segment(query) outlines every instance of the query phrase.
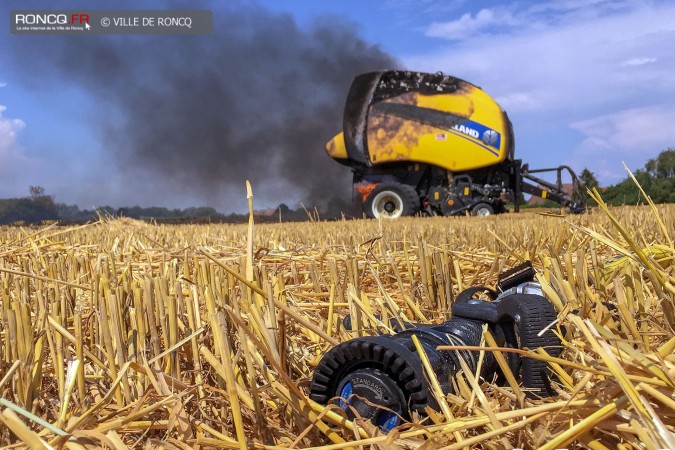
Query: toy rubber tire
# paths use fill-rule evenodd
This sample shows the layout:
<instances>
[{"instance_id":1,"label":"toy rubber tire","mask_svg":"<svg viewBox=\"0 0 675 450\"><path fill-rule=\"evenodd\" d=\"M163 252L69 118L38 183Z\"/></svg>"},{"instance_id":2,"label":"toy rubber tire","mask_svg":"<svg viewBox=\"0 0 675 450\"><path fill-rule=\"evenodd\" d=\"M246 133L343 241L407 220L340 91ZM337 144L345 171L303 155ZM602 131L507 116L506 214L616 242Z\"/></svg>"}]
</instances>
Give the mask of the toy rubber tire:
<instances>
[{"instance_id":1,"label":"toy rubber tire","mask_svg":"<svg viewBox=\"0 0 675 450\"><path fill-rule=\"evenodd\" d=\"M556 357L560 355L562 349L560 340L549 326L557 319L557 314L552 304L543 297L537 295L515 294L505 298L500 306L514 317L516 330L519 337L519 347L534 350L541 347L550 355ZM551 384L551 380L555 378L547 362L523 357L520 360L520 371L523 384L528 390L527 395L532 398L550 397L557 394Z\"/></svg>"}]
</instances>

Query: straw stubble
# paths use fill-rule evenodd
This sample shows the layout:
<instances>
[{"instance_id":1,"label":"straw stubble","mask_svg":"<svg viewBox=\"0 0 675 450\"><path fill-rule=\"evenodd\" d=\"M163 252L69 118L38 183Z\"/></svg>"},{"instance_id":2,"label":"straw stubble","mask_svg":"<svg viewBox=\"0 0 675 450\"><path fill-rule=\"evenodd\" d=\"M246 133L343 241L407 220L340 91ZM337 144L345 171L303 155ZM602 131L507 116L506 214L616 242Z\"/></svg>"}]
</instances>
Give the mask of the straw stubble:
<instances>
[{"instance_id":1,"label":"straw stubble","mask_svg":"<svg viewBox=\"0 0 675 450\"><path fill-rule=\"evenodd\" d=\"M461 449L481 443L492 448L586 446L590 448L615 448L620 445L674 447L675 406L675 339L673 335L675 252L672 242L675 206L610 207L600 202L600 209L581 216L541 215L529 212L482 218L410 218L393 221L354 221L227 225L157 225L122 218L69 228L0 227L0 395L2 399L0 444L34 448L108 446L258 448L407 448L425 445ZM493 353L506 376L503 387L464 371L454 382L457 391L446 396L435 388L442 411L401 426L390 437L362 419L348 420L339 407L317 405L306 396L316 363L329 348L350 338L392 331L388 327L400 322L437 323L446 320L455 297L464 288L474 285L494 286L497 273L524 260L532 260L545 293L560 315L551 328L561 337L564 348L559 358L526 349L500 349L487 331L484 345L473 350ZM549 363L559 395L545 400L528 399L503 356L514 351ZM352 331L342 326L345 314L352 314Z\"/></svg>"}]
</instances>

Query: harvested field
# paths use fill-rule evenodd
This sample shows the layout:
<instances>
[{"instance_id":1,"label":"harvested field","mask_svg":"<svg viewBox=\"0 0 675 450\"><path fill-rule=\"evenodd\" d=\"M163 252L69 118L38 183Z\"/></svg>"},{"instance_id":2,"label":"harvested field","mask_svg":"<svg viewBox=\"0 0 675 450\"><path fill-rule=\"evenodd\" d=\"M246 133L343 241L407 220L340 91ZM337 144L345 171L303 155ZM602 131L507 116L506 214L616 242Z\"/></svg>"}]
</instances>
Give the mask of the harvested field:
<instances>
[{"instance_id":1,"label":"harvested field","mask_svg":"<svg viewBox=\"0 0 675 450\"><path fill-rule=\"evenodd\" d=\"M256 225L252 230L245 225L161 226L121 219L76 227L0 228L0 422L0 444L13 448L266 448L271 449L304 448L510 448L675 448L675 286L675 206L613 208L579 216L545 216L529 212L481 218L410 218L387 222L354 221ZM527 259L533 262L546 294L559 313L558 329L565 348L558 360L542 354L558 376L558 396L544 400L526 399L518 385L499 387L470 376L458 376L459 391L447 397L448 410L400 427L387 436L368 423L345 421L339 408L323 408L306 398L309 380L322 354L335 343L360 335L373 334L395 315L426 323L445 321L454 298L462 289L479 284L494 286L498 272ZM340 323L349 312L361 328L347 333Z\"/></svg>"}]
</instances>

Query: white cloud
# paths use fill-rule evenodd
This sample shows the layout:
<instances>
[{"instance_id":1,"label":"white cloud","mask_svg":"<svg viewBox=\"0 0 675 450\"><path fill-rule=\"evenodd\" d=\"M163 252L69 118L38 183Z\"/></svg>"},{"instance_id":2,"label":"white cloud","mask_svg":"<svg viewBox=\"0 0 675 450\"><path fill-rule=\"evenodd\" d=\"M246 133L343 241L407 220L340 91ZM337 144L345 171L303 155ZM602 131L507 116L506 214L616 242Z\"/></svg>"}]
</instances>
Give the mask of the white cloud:
<instances>
[{"instance_id":1,"label":"white cloud","mask_svg":"<svg viewBox=\"0 0 675 450\"><path fill-rule=\"evenodd\" d=\"M25 127L25 123L19 119L3 118L3 114L7 107L0 105L0 162L6 158L19 153L19 148L17 142L17 133Z\"/></svg>"},{"instance_id":2,"label":"white cloud","mask_svg":"<svg viewBox=\"0 0 675 450\"><path fill-rule=\"evenodd\" d=\"M484 8L474 15L470 13L465 13L458 19L442 22L433 22L426 30L426 36L457 40L470 40L481 34L496 35L510 34L514 32L521 33L526 30L536 30L593 19L609 14L619 13L635 6L635 2L611 0L550 0L546 2L540 2L532 4L516 2L492 9Z\"/></svg>"},{"instance_id":3,"label":"white cloud","mask_svg":"<svg viewBox=\"0 0 675 450\"><path fill-rule=\"evenodd\" d=\"M0 82L0 88L6 87L7 85L7 83L5 82Z\"/></svg>"},{"instance_id":4,"label":"white cloud","mask_svg":"<svg viewBox=\"0 0 675 450\"><path fill-rule=\"evenodd\" d=\"M4 113L7 107L0 105L0 198L23 196L27 195L27 188L26 179L32 180L36 170L40 165L39 161L29 157L24 153L18 141L18 134L25 127L25 123L20 119L4 117Z\"/></svg>"},{"instance_id":5,"label":"white cloud","mask_svg":"<svg viewBox=\"0 0 675 450\"><path fill-rule=\"evenodd\" d=\"M621 63L621 66L625 67L632 66L638 66L646 64L653 63L657 61L657 58L654 58L644 57L642 58L633 58L628 60Z\"/></svg>"},{"instance_id":6,"label":"white cloud","mask_svg":"<svg viewBox=\"0 0 675 450\"><path fill-rule=\"evenodd\" d=\"M538 93L533 91L528 92L516 92L503 94L495 97L495 100L507 111L520 111L524 110L531 111L540 110L547 107L545 100L546 95L542 93Z\"/></svg>"},{"instance_id":7,"label":"white cloud","mask_svg":"<svg viewBox=\"0 0 675 450\"><path fill-rule=\"evenodd\" d=\"M570 124L570 127L583 135L582 140L571 156L574 161L582 161L607 183L616 182L626 177L622 162L624 162L633 170L642 168L648 159L656 157L660 151L675 145L675 130L672 126L675 120L675 110L667 106L650 106L619 111Z\"/></svg>"},{"instance_id":8,"label":"white cloud","mask_svg":"<svg viewBox=\"0 0 675 450\"><path fill-rule=\"evenodd\" d=\"M446 22L435 22L430 25L426 33L429 37L439 37L452 40L462 40L475 35L487 28L489 28L507 25L511 26L518 23L507 10L501 10L483 9L474 15L467 13L463 15L457 20Z\"/></svg>"},{"instance_id":9,"label":"white cloud","mask_svg":"<svg viewBox=\"0 0 675 450\"><path fill-rule=\"evenodd\" d=\"M655 153L668 147L672 147L675 142L675 129L672 125L675 121L675 110L669 107L661 106L629 109L569 124L571 128L580 132L585 136L578 149L583 153L594 153L598 151L610 150L617 154L621 153L629 155L645 155L651 157Z\"/></svg>"},{"instance_id":10,"label":"white cloud","mask_svg":"<svg viewBox=\"0 0 675 450\"><path fill-rule=\"evenodd\" d=\"M675 45L675 4L655 8L639 7L604 17L575 21L561 25L549 23L514 30L508 35L477 35L472 39L445 46L439 51L414 55L404 58L407 67L432 72L442 70L478 84L494 97L525 101L514 101L517 111L538 111L543 105L550 110L569 108L581 109L580 101L585 102L585 108L592 108L605 102L616 102L628 97L643 97L670 90L675 101L675 60L671 50ZM453 33L459 33L460 25L456 23Z\"/></svg>"}]
</instances>

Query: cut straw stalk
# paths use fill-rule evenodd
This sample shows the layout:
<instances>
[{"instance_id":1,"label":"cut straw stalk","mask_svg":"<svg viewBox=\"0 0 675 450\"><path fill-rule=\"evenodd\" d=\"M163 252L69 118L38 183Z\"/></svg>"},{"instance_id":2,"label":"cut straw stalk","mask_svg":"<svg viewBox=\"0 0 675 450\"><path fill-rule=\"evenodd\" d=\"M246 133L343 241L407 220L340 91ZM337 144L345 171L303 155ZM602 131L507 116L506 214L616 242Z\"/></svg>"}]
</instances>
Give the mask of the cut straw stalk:
<instances>
[{"instance_id":1,"label":"cut straw stalk","mask_svg":"<svg viewBox=\"0 0 675 450\"><path fill-rule=\"evenodd\" d=\"M238 317L232 314L233 312L232 308L227 308L230 317L235 324L247 334L254 344L269 360L288 387L285 387L275 380L271 380L271 385L292 405L294 406L297 412L308 414L310 419L319 429L323 433L333 442L345 442L341 437L327 426L314 412L317 411L316 404L310 400L305 398L304 394L293 384L286 373L280 368L280 362L273 358L270 358L271 354L269 350L265 348L262 342L257 339ZM354 428L350 422L348 426L358 434L363 431L359 428ZM318 407L321 411L323 416L323 407ZM330 412L326 415L331 416Z\"/></svg>"},{"instance_id":2,"label":"cut straw stalk","mask_svg":"<svg viewBox=\"0 0 675 450\"><path fill-rule=\"evenodd\" d=\"M438 402L445 417L448 422L452 421L454 418L448 406L447 401L438 381L437 377L417 336L413 334L412 339L419 357L421 360L427 377L431 384L432 391L435 397Z\"/></svg>"},{"instance_id":3,"label":"cut straw stalk","mask_svg":"<svg viewBox=\"0 0 675 450\"><path fill-rule=\"evenodd\" d=\"M437 350L460 350L479 351L483 350L492 352L513 353L533 359L544 361L549 363L572 368L597 375L607 376L612 377L611 371L600 368L587 366L560 358L551 356L547 354L542 354L528 350L510 348L494 347L444 345L437 347ZM667 387L669 384L657 378L651 378L639 375L626 374L627 378L632 381L638 382L642 382L661 387Z\"/></svg>"},{"instance_id":4,"label":"cut straw stalk","mask_svg":"<svg viewBox=\"0 0 675 450\"><path fill-rule=\"evenodd\" d=\"M66 379L66 387L64 395L62 399L58 422L58 427L62 428L65 423L68 407L70 403L71 395L78 377L81 361L76 360L68 362L68 367Z\"/></svg>"},{"instance_id":5,"label":"cut straw stalk","mask_svg":"<svg viewBox=\"0 0 675 450\"><path fill-rule=\"evenodd\" d=\"M52 447L44 441L24 424L14 411L10 409L6 409L0 413L0 421L26 444L33 450L52 449Z\"/></svg>"},{"instance_id":6,"label":"cut straw stalk","mask_svg":"<svg viewBox=\"0 0 675 450\"><path fill-rule=\"evenodd\" d=\"M58 427L53 425L39 417L15 404L1 397L0 398L0 405L21 415L43 427L53 433L59 436L66 436L69 434Z\"/></svg>"},{"instance_id":7,"label":"cut straw stalk","mask_svg":"<svg viewBox=\"0 0 675 450\"><path fill-rule=\"evenodd\" d=\"M413 334L412 339L417 352L422 362L428 380L430 381L433 394L439 404L447 422L452 422L454 417L450 409L437 377L430 363L425 351L420 342L417 336ZM453 434L457 442L463 442L463 437L459 431L454 431Z\"/></svg>"},{"instance_id":8,"label":"cut straw stalk","mask_svg":"<svg viewBox=\"0 0 675 450\"><path fill-rule=\"evenodd\" d=\"M230 402L232 415L235 427L238 442L241 450L246 450L247 446L247 441L245 429L242 417L237 389L237 383L234 375L232 357L231 347L227 333L227 325L224 311L218 311L212 321L212 327L217 344L220 348L221 362L225 372L226 386Z\"/></svg>"},{"instance_id":9,"label":"cut straw stalk","mask_svg":"<svg viewBox=\"0 0 675 450\"><path fill-rule=\"evenodd\" d=\"M474 417L467 417L455 418L452 422L426 426L411 430L401 431L399 435L399 439L408 439L422 436L437 435L441 436L451 434L458 431L478 428L486 425L490 423L490 419L485 415ZM501 421L520 419L546 412L558 411L559 412L569 409L589 407L597 409L598 404L596 402L584 400L578 400L574 401L561 401L545 404L539 406L520 409L512 411L500 412L496 412L496 418ZM387 435L380 436L362 439L350 442L313 447L305 450L332 450L343 449L350 446L361 446L386 443L388 439ZM263 446L268 449L280 448L271 446Z\"/></svg>"},{"instance_id":10,"label":"cut straw stalk","mask_svg":"<svg viewBox=\"0 0 675 450\"><path fill-rule=\"evenodd\" d=\"M84 290L90 290L90 287L62 280L47 277L38 275L33 273L25 272L18 271L1 267L0 268L0 272L3 272L16 275L34 279L54 283L54 284L77 288Z\"/></svg>"},{"instance_id":11,"label":"cut straw stalk","mask_svg":"<svg viewBox=\"0 0 675 450\"><path fill-rule=\"evenodd\" d=\"M291 317L305 327L309 329L333 345L337 345L338 341L325 333L321 328L302 317L295 311L275 299L273 304L278 308L282 310ZM215 262L226 271L245 284L254 291L264 297L266 295L264 291L246 279L240 274L233 269L225 265L219 261L213 256L204 251L201 251L205 256Z\"/></svg>"},{"instance_id":12,"label":"cut straw stalk","mask_svg":"<svg viewBox=\"0 0 675 450\"><path fill-rule=\"evenodd\" d=\"M651 408L633 385L619 362L615 357L610 346L607 343L596 340L600 336L587 318L583 323L580 318L574 317L573 322L584 334L594 349L601 357L608 368L612 373L630 401L638 416L640 423L652 441L667 447L671 447L675 444L675 440L668 432L664 435L665 426L661 423L659 419L651 414Z\"/></svg>"},{"instance_id":13,"label":"cut straw stalk","mask_svg":"<svg viewBox=\"0 0 675 450\"><path fill-rule=\"evenodd\" d=\"M525 399L525 395L518 383L508 363L500 350L493 350L493 354L497 362L509 385L517 397L519 405L522 407ZM486 330L483 335L489 347L498 348L497 344L489 330Z\"/></svg>"},{"instance_id":14,"label":"cut straw stalk","mask_svg":"<svg viewBox=\"0 0 675 450\"><path fill-rule=\"evenodd\" d=\"M536 414L514 423L483 434L466 439L462 442L456 443L446 447L442 447L440 450L457 450L471 446L479 443L484 442L496 437L500 437L504 434L520 429L546 416L549 413L544 412Z\"/></svg>"},{"instance_id":15,"label":"cut straw stalk","mask_svg":"<svg viewBox=\"0 0 675 450\"><path fill-rule=\"evenodd\" d=\"M652 263L643 253L640 247L631 235L609 210L607 205L601 198L595 187L592 194L593 198L603 210L629 245L634 253L638 257L641 262L656 278L662 285L662 286L672 294L675 294L675 287L669 281L669 277L663 270Z\"/></svg>"},{"instance_id":16,"label":"cut straw stalk","mask_svg":"<svg viewBox=\"0 0 675 450\"><path fill-rule=\"evenodd\" d=\"M615 401L604 406L594 413L540 447L540 450L553 450L565 447L577 438L591 430L599 423L616 414L618 410L628 403L628 399L625 395Z\"/></svg>"}]
</instances>

